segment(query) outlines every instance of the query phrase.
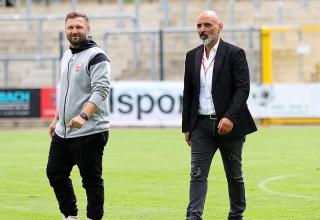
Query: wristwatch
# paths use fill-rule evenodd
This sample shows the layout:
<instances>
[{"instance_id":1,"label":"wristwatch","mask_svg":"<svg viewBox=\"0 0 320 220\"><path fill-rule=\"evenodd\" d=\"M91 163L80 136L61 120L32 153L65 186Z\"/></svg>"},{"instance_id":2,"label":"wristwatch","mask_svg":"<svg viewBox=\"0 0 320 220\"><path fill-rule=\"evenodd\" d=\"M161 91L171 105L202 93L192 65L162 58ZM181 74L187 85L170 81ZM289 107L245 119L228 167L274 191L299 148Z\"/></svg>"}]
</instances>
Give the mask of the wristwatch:
<instances>
[{"instance_id":1,"label":"wristwatch","mask_svg":"<svg viewBox=\"0 0 320 220\"><path fill-rule=\"evenodd\" d=\"M80 115L80 117L84 119L86 122L88 119L88 117L86 113L84 112L83 111Z\"/></svg>"}]
</instances>

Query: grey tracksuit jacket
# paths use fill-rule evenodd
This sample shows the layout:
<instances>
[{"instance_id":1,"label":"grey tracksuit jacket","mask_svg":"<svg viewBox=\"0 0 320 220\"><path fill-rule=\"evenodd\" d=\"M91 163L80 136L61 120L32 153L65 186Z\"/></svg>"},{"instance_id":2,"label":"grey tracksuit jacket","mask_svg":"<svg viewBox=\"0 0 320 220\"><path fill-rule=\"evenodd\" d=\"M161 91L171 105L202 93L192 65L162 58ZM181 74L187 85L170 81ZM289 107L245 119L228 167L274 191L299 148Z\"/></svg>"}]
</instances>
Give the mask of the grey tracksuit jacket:
<instances>
[{"instance_id":1,"label":"grey tracksuit jacket","mask_svg":"<svg viewBox=\"0 0 320 220\"><path fill-rule=\"evenodd\" d=\"M56 126L55 133L62 138L71 138L83 136L105 131L109 129L109 120L108 116L107 103L106 99L109 93L110 87L110 63L103 50L98 47L93 41L85 41L80 48L71 48L65 52L61 60L61 71L60 82L58 90L57 107L59 118ZM71 129L66 127L72 118L80 114L85 105L88 101L93 103L97 106L97 110L92 117L91 116L81 129Z\"/></svg>"}]
</instances>

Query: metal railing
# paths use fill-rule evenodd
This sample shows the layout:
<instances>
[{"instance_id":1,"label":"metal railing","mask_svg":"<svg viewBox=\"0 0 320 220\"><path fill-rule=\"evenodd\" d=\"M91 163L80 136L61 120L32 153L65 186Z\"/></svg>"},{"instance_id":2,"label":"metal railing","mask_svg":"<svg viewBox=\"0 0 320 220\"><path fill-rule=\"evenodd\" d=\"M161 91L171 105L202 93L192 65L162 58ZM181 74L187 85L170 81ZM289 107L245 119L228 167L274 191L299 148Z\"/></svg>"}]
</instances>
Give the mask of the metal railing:
<instances>
[{"instance_id":1,"label":"metal railing","mask_svg":"<svg viewBox=\"0 0 320 220\"><path fill-rule=\"evenodd\" d=\"M57 63L59 62L59 58L58 56L54 56L42 55L41 56L37 55L21 55L19 56L10 56L0 57L0 62L2 62L3 68L3 73L4 85L3 83L4 88L6 88L10 86L9 81L9 66L10 62L15 61L52 61L51 68L52 86L55 86L57 82L56 83L57 75Z\"/></svg>"},{"instance_id":2,"label":"metal railing","mask_svg":"<svg viewBox=\"0 0 320 220\"><path fill-rule=\"evenodd\" d=\"M65 19L65 15L34 15L30 16L22 15L12 15L8 16L0 16L0 22L3 21L8 21L6 22L15 21L24 21L29 22L34 21L38 22L37 35L37 55L41 55L40 56L44 54L43 47L43 24L45 21L56 20L63 20ZM110 14L106 15L90 15L90 20L93 19L128 19L132 21L134 27L139 27L136 17L129 14Z\"/></svg>"},{"instance_id":3,"label":"metal railing","mask_svg":"<svg viewBox=\"0 0 320 220\"><path fill-rule=\"evenodd\" d=\"M228 19L227 21L230 26L236 26L236 10L235 10L239 1L240 0L226 0L224 4L227 4L228 10ZM168 0L159 0L161 5L162 13L163 11L164 26L170 26L171 19L170 12L170 1ZM276 0L278 1L273 1L275 2L275 6L277 9L277 24L280 25L284 23L284 20L283 11L285 8L285 1L283 0ZM181 4L181 14L184 16L181 16L181 25L184 26L187 22L187 14L188 9L190 6L192 1L182 0L180 0ZM204 1L203 2L203 9L210 10L217 10L213 7L215 6L215 1L213 0L206 0ZM256 10L260 8L263 1L259 0L252 0L252 3L255 10ZM308 1L310 0L299 0L299 3L302 10L307 7L308 7Z\"/></svg>"},{"instance_id":4,"label":"metal railing","mask_svg":"<svg viewBox=\"0 0 320 220\"><path fill-rule=\"evenodd\" d=\"M164 80L166 75L165 70L164 61L164 57L166 53L164 47L164 34L181 33L196 33L196 29L192 27L169 27L161 29L134 29L120 30L108 32L104 33L104 49L108 52L108 41L111 35L129 35L138 36L143 34L147 34L151 37L150 44L150 49L151 53L150 60L150 74L152 80ZM224 27L223 33L236 33L238 32L247 33L248 37L248 44L247 53L249 68L252 71L254 71L256 66L255 59L254 51L255 47L253 33L260 33L260 28L256 27ZM140 57L139 52L139 44L136 43L136 41L133 41L132 58L133 56L132 65L132 69L137 70L139 66L139 61ZM158 51L155 45L156 39L157 37L159 40L159 46ZM256 74L253 74L251 80L253 81L257 81ZM159 60L157 63L157 51L159 54ZM189 41L186 38L182 40ZM255 45L258 46L260 49L260 45Z\"/></svg>"},{"instance_id":5,"label":"metal railing","mask_svg":"<svg viewBox=\"0 0 320 220\"><path fill-rule=\"evenodd\" d=\"M52 60L56 61L59 57L57 54L57 57L50 55L44 51L44 45L43 24L45 21L58 20L64 20L66 15L34 15L30 16L22 15L9 15L7 16L0 16L0 22L3 21L9 22L16 21L29 22L34 21L38 23L37 30L37 35L36 39L37 43L36 49L36 53L31 55L18 55L4 56L0 57L0 61L3 62L4 72L3 71L4 77L4 86L7 87L9 86L8 78L9 70L9 63L12 61L37 61ZM138 21L136 17L129 14L123 14L94 15L89 15L90 20L95 19L115 19L119 20L128 19L132 22L134 28L139 28ZM54 64L52 68L56 68ZM53 85L55 85L55 81L53 81ZM55 69L53 72L55 73Z\"/></svg>"}]
</instances>

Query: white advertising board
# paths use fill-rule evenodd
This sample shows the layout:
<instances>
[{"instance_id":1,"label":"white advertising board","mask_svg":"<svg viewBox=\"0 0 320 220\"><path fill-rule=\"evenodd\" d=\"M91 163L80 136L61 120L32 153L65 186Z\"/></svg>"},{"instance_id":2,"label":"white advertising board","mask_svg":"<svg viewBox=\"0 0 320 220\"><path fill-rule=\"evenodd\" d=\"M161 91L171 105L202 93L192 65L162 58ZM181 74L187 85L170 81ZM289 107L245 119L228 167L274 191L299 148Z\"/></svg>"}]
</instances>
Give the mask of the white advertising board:
<instances>
[{"instance_id":1,"label":"white advertising board","mask_svg":"<svg viewBox=\"0 0 320 220\"><path fill-rule=\"evenodd\" d=\"M166 81L162 82L144 81L113 81L109 97L109 108L111 115L111 125L118 126L181 126L182 100L183 86L183 82ZM260 85L252 84L249 98L247 103L254 118L320 118L320 83L309 83L307 84L282 84Z\"/></svg>"},{"instance_id":2,"label":"white advertising board","mask_svg":"<svg viewBox=\"0 0 320 220\"><path fill-rule=\"evenodd\" d=\"M295 84L281 84L259 85L251 85L251 89L250 96L247 103L252 114L254 118L320 118L320 83L297 83Z\"/></svg>"},{"instance_id":3,"label":"white advertising board","mask_svg":"<svg viewBox=\"0 0 320 220\"><path fill-rule=\"evenodd\" d=\"M112 88L109 97L109 102L111 117L111 125L120 126L180 126L181 124L182 101L183 85L181 82L170 82L166 81L162 82L142 81L121 81L119 82L112 82Z\"/></svg>"}]
</instances>

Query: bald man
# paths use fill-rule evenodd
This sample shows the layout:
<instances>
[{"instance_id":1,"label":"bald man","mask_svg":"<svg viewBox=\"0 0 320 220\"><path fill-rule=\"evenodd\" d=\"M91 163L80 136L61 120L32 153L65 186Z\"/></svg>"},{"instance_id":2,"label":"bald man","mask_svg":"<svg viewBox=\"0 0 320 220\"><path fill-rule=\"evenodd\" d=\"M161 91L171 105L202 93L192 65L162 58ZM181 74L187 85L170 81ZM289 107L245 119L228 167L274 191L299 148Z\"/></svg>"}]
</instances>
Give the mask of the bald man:
<instances>
[{"instance_id":1,"label":"bald man","mask_svg":"<svg viewBox=\"0 0 320 220\"><path fill-rule=\"evenodd\" d=\"M182 131L185 135L185 141L191 148L191 175L189 197L189 204L187 208L187 220L200 220L202 217L207 191L207 179L210 168L211 162L216 151L219 149L223 163L228 185L230 208L228 220L238 220L243 219L243 213L246 207L245 191L244 182L242 174L242 150L246 135L257 130L256 126L246 104L250 88L249 71L245 53L243 49L224 41L220 38L220 34L223 28L223 24L215 11L203 11L197 18L197 31L202 42L201 45L186 53L183 99Z\"/></svg>"}]
</instances>

